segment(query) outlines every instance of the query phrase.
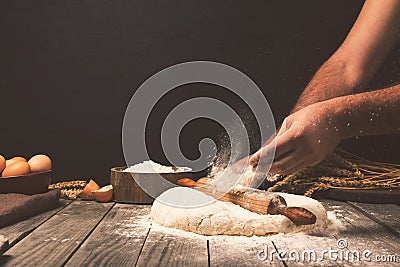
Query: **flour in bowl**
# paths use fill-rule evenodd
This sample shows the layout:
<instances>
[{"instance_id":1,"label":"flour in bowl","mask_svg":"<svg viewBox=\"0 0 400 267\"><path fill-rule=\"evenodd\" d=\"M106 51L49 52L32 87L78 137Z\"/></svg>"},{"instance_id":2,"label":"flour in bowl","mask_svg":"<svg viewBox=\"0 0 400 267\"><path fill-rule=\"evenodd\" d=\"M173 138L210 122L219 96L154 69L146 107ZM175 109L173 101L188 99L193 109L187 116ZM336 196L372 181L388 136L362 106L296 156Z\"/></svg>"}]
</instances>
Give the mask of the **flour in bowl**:
<instances>
[{"instance_id":1,"label":"flour in bowl","mask_svg":"<svg viewBox=\"0 0 400 267\"><path fill-rule=\"evenodd\" d=\"M186 172L190 172L192 168L184 167L164 166L155 162L151 160L149 160L129 167L123 170L124 172L141 173L171 173Z\"/></svg>"}]
</instances>

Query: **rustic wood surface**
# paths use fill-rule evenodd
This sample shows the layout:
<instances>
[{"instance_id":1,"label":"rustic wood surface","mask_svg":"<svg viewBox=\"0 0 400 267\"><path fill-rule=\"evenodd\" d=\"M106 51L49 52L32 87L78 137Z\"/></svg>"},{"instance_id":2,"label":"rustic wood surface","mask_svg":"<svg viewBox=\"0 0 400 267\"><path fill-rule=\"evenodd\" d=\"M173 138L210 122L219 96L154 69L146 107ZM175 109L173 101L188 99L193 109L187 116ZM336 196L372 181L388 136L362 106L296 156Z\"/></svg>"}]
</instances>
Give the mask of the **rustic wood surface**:
<instances>
[{"instance_id":1,"label":"rustic wood surface","mask_svg":"<svg viewBox=\"0 0 400 267\"><path fill-rule=\"evenodd\" d=\"M375 216L375 220L372 220L349 203L345 203L338 201L333 201L324 201L326 209L329 211L334 211L337 218L341 219L342 222L345 229L335 236L338 242L345 240L347 244L346 248L352 251L364 252L368 250L372 252L370 262L362 261L362 266L397 266L400 259L398 253L400 246L400 237L392 233L392 231L388 230L384 222L384 216L381 216L378 212ZM375 260L375 256L380 256L397 255L397 263L390 263L386 262L377 264ZM392 206L391 204L386 204L384 205L380 205L388 208ZM395 210L393 215L398 217L400 214ZM339 243L335 244L337 249ZM346 261L349 266L351 262ZM361 254L359 258L363 258Z\"/></svg>"},{"instance_id":2,"label":"rustic wood surface","mask_svg":"<svg viewBox=\"0 0 400 267\"><path fill-rule=\"evenodd\" d=\"M255 238L233 237L211 237L209 241L210 266L232 266L230 265L239 266L284 266L284 264L275 257L272 261L261 261L257 256L260 250L264 250L266 248L274 250L273 244L271 241L270 237ZM263 259L264 254L260 254L260 258Z\"/></svg>"},{"instance_id":3,"label":"rustic wood surface","mask_svg":"<svg viewBox=\"0 0 400 267\"><path fill-rule=\"evenodd\" d=\"M150 223L137 223L144 221L149 222L148 217L150 206L134 206L127 204L116 204L112 210L107 215L82 245L78 251L67 262L66 266L133 266L139 257L139 253L144 243L150 228Z\"/></svg>"},{"instance_id":4,"label":"rustic wood surface","mask_svg":"<svg viewBox=\"0 0 400 267\"><path fill-rule=\"evenodd\" d=\"M400 236L400 206L392 204L377 204L361 203L351 202L350 204L357 208L364 214L369 218L387 227L388 229L393 231L396 235Z\"/></svg>"},{"instance_id":5,"label":"rustic wood surface","mask_svg":"<svg viewBox=\"0 0 400 267\"><path fill-rule=\"evenodd\" d=\"M157 266L161 265L172 266L207 266L208 264L207 240L202 238L190 237L176 235L157 229L152 228L148 235L144 246L139 257L137 264L139 266Z\"/></svg>"},{"instance_id":6,"label":"rustic wood surface","mask_svg":"<svg viewBox=\"0 0 400 267\"><path fill-rule=\"evenodd\" d=\"M327 210L334 213L344 227L338 234L323 236L296 234L280 234L263 237L240 237L220 236L210 237L193 234L180 234L179 230L168 230L156 225L152 225L149 214L151 206L114 203L99 203L92 201L81 201L62 201L59 208L4 228L0 229L0 233L10 240L10 248L0 258L0 266L172 266L322 266L398 266L400 246L400 209L398 205L384 204L371 204L325 200L321 201ZM324 259L319 261L324 250L335 250L339 253L346 251L337 246L346 242L348 250L362 252L367 250L371 251L370 262L349 255L350 260L330 259L326 253ZM308 253L305 260L280 260L277 252L291 252L316 251L316 260L307 261ZM387 257L397 256L396 262L375 262L376 256Z\"/></svg>"},{"instance_id":7,"label":"rustic wood surface","mask_svg":"<svg viewBox=\"0 0 400 267\"><path fill-rule=\"evenodd\" d=\"M31 232L36 228L58 212L70 203L70 201L61 199L59 207L53 210L42 213L33 217L28 220L24 220L9 226L2 228L0 231L3 235L7 236L11 246L12 246Z\"/></svg>"},{"instance_id":8,"label":"rustic wood surface","mask_svg":"<svg viewBox=\"0 0 400 267\"><path fill-rule=\"evenodd\" d=\"M91 201L74 201L52 217L45 223L39 226L22 240L16 244L1 257L1 264L12 266L62 266L81 244L102 219L112 206L112 203L101 204Z\"/></svg>"}]
</instances>

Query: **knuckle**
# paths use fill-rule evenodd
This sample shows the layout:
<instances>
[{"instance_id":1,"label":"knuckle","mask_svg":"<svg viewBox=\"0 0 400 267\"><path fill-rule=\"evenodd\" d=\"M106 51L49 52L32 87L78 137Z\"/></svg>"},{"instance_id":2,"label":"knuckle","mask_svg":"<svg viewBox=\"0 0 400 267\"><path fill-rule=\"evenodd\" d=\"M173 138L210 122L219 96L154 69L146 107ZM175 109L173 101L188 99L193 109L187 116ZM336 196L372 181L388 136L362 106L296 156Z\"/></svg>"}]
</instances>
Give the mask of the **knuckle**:
<instances>
[{"instance_id":1,"label":"knuckle","mask_svg":"<svg viewBox=\"0 0 400 267\"><path fill-rule=\"evenodd\" d=\"M303 130L301 129L298 130L293 133L293 139L299 140L300 141L304 140L306 141Z\"/></svg>"}]
</instances>

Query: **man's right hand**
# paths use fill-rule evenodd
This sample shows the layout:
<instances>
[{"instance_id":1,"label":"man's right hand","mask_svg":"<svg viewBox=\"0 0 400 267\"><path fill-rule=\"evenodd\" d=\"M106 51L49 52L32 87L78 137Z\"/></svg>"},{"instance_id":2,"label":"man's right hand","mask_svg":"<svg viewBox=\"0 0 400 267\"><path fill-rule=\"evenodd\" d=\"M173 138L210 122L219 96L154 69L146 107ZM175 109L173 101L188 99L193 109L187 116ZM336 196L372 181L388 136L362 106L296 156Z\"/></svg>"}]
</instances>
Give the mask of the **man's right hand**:
<instances>
[{"instance_id":1,"label":"man's right hand","mask_svg":"<svg viewBox=\"0 0 400 267\"><path fill-rule=\"evenodd\" d=\"M249 158L249 164L260 169L262 171L281 174L291 174L297 172L306 167L316 164L325 158L336 147L343 137L339 128L344 126L337 121L334 110L334 106L329 104L331 101L325 101L311 105L292 114L285 119L277 135L274 140L262 148ZM274 161L268 170L272 160Z\"/></svg>"}]
</instances>

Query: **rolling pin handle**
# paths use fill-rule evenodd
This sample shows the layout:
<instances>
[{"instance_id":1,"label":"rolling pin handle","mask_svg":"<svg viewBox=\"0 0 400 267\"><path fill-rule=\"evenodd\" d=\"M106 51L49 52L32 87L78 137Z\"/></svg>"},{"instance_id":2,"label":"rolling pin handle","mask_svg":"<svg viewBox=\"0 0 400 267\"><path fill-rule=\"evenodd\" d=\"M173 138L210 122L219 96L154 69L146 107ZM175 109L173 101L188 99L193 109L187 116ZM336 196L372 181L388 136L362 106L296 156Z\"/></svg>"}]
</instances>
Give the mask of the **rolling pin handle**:
<instances>
[{"instance_id":1,"label":"rolling pin handle","mask_svg":"<svg viewBox=\"0 0 400 267\"><path fill-rule=\"evenodd\" d=\"M316 221L316 217L313 213L306 209L301 207L291 207L281 206L279 210L279 213L285 216L291 220L291 221L297 225L305 225L314 224Z\"/></svg>"},{"instance_id":2,"label":"rolling pin handle","mask_svg":"<svg viewBox=\"0 0 400 267\"><path fill-rule=\"evenodd\" d=\"M2 235L0 235L0 255L4 254L3 253L9 249L9 240L5 237Z\"/></svg>"}]
</instances>

